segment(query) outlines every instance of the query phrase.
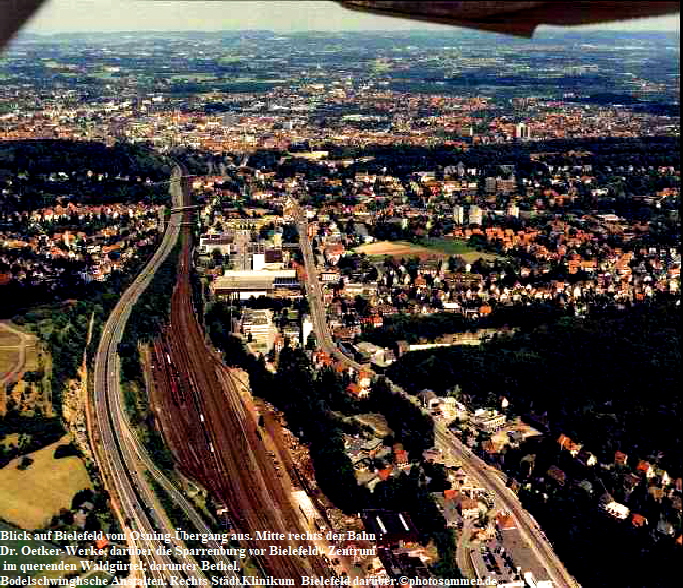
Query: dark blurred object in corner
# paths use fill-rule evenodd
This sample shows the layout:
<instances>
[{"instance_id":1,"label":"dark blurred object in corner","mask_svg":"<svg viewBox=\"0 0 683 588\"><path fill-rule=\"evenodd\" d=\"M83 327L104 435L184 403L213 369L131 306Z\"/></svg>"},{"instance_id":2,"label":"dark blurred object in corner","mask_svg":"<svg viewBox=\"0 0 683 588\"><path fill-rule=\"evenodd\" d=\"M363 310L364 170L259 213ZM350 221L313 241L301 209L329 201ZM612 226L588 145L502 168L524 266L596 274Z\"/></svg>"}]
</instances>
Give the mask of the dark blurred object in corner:
<instances>
[{"instance_id":1,"label":"dark blurred object in corner","mask_svg":"<svg viewBox=\"0 0 683 588\"><path fill-rule=\"evenodd\" d=\"M354 10L423 21L448 24L501 33L530 37L539 24L563 26L582 25L658 16L680 12L680 2L676 2L564 1L517 2L513 1L415 1L371 0L336 0L343 6Z\"/></svg>"},{"instance_id":2,"label":"dark blurred object in corner","mask_svg":"<svg viewBox=\"0 0 683 588\"><path fill-rule=\"evenodd\" d=\"M4 48L6 44L38 8L43 4L44 0L0 0L0 49Z\"/></svg>"}]
</instances>

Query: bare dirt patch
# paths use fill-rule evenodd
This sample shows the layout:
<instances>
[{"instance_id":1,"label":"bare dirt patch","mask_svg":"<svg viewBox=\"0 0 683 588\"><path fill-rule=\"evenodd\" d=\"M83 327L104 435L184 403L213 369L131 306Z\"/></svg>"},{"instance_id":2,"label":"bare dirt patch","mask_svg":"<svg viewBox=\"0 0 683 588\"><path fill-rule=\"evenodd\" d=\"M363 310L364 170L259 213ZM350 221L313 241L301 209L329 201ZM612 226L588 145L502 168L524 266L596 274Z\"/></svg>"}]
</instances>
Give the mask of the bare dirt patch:
<instances>
[{"instance_id":1,"label":"bare dirt patch","mask_svg":"<svg viewBox=\"0 0 683 588\"><path fill-rule=\"evenodd\" d=\"M21 341L19 335L5 329L0 326L0 348L8 346L13 347L19 345Z\"/></svg>"},{"instance_id":2,"label":"bare dirt patch","mask_svg":"<svg viewBox=\"0 0 683 588\"><path fill-rule=\"evenodd\" d=\"M7 374L14 371L19 361L19 351L15 349L0 348L0 378L4 377Z\"/></svg>"},{"instance_id":3,"label":"bare dirt patch","mask_svg":"<svg viewBox=\"0 0 683 588\"><path fill-rule=\"evenodd\" d=\"M416 245L403 241L381 241L373 243L368 243L355 248L355 252L364 253L368 255L387 255L392 256L431 255L445 257L448 255L433 249Z\"/></svg>"}]
</instances>

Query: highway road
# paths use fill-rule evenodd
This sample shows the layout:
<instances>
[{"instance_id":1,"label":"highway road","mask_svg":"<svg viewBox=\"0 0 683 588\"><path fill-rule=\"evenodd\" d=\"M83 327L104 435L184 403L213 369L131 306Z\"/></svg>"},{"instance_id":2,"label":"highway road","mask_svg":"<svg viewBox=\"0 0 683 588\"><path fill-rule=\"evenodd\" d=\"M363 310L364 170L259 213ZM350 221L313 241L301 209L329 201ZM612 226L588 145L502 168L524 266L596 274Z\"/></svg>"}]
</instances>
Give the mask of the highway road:
<instances>
[{"instance_id":1,"label":"highway road","mask_svg":"<svg viewBox=\"0 0 683 588\"><path fill-rule=\"evenodd\" d=\"M435 437L438 447L461 463L466 470L487 490L495 494L497 506L513 514L517 522L519 531L537 558L540 567L544 568L555 586L575 588L579 585L566 570L533 518L521 505L515 494L505 486L496 473L486 464L466 448L442 422L435 422ZM363 370L372 371L343 354L333 341L326 321L326 312L311 245L308 235L308 225L304 212L296 202L290 201L287 205L293 209L306 271L306 289L317 346L334 358L357 371ZM388 383L394 391L402 394L414 402L417 402L400 388L387 379Z\"/></svg>"},{"instance_id":2,"label":"highway road","mask_svg":"<svg viewBox=\"0 0 683 588\"><path fill-rule=\"evenodd\" d=\"M194 559L188 556L175 556L173 561L168 555L155 553L164 542L155 538L162 534L174 534L173 526L160 506L158 500L145 475L145 452L129 425L124 406L120 386L119 360L117 350L132 308L178 240L182 215L178 213L172 215L161 244L152 258L128 289L123 294L105 324L95 359L93 393L89 422L90 436L94 446L94 453L121 524L129 539L128 547L151 552L142 554L139 558L144 568L132 574L143 586L149 578L171 584L171 575L199 582L206 579L201 571L192 571L196 566ZM181 171L177 166L173 171L170 190L175 207L182 202ZM130 531L137 531L143 536L135 541L131 539ZM170 568L178 564L184 565L185 571L174 571ZM165 547L184 547L181 542L173 541Z\"/></svg>"}]
</instances>

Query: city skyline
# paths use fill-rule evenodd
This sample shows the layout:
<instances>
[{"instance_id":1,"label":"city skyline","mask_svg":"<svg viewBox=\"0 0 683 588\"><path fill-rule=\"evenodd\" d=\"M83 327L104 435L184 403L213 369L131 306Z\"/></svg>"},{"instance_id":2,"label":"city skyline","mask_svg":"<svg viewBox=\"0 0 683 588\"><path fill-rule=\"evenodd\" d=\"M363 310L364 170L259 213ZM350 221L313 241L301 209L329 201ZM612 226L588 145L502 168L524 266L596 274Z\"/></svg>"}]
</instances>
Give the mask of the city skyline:
<instances>
[{"instance_id":1,"label":"city skyline","mask_svg":"<svg viewBox=\"0 0 683 588\"><path fill-rule=\"evenodd\" d=\"M281 1L197 1L127 0L115 2L111 0L51 0L24 26L24 32L33 33L143 31L163 31L194 30L201 31L261 29L286 32L321 30L361 31L366 30L459 30L452 25L420 22L401 18L362 13L346 9L335 2L325 0L293 2ZM556 27L540 26L539 31L564 28L568 30L679 31L680 15L665 16L576 27ZM131 15L135 15L135 23L130 23ZM192 15L186 14L191 9Z\"/></svg>"}]
</instances>

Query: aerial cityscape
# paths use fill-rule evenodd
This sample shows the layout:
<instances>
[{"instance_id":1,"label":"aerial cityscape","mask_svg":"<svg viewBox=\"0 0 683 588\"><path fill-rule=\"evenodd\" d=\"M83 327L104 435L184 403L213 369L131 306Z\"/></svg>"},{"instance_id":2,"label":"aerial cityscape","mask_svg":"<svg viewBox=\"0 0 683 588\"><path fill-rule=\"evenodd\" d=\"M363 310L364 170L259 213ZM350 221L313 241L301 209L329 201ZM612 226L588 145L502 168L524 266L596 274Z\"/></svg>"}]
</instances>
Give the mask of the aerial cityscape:
<instances>
[{"instance_id":1,"label":"aerial cityscape","mask_svg":"<svg viewBox=\"0 0 683 588\"><path fill-rule=\"evenodd\" d=\"M0 586L138 586L395 586L464 585L541 588L670 586L678 578L683 549L683 468L680 333L680 55L678 30L541 27L529 38L415 21L401 29L359 14L354 29L330 21L328 31L299 25L313 3L273 2L291 7L292 30L264 24L209 30L136 25L135 30L92 29L41 30L46 16L17 33L0 57ZM204 2L160 2L187 10L200 13Z\"/></svg>"}]
</instances>

